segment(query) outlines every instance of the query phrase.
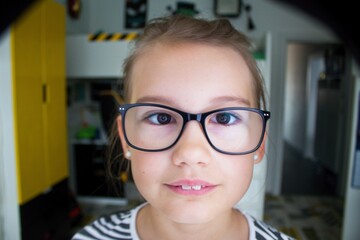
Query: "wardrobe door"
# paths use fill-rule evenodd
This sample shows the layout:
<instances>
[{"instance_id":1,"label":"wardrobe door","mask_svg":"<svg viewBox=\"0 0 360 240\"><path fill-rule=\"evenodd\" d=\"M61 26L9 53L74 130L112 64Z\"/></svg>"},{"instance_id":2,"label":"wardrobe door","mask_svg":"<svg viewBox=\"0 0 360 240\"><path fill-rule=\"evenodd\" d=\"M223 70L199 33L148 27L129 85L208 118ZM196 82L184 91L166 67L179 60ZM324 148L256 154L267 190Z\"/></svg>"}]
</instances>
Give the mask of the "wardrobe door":
<instances>
[{"instance_id":1,"label":"wardrobe door","mask_svg":"<svg viewBox=\"0 0 360 240\"><path fill-rule=\"evenodd\" d=\"M42 75L43 71L42 66L42 48L43 42L41 26L42 18L42 11L37 2L23 14L12 27L11 35L12 53L13 79L14 112L15 116L15 132L18 184L19 204L26 202L45 190L48 186L48 182L45 174L46 168L44 164L44 129L43 98Z\"/></svg>"}]
</instances>

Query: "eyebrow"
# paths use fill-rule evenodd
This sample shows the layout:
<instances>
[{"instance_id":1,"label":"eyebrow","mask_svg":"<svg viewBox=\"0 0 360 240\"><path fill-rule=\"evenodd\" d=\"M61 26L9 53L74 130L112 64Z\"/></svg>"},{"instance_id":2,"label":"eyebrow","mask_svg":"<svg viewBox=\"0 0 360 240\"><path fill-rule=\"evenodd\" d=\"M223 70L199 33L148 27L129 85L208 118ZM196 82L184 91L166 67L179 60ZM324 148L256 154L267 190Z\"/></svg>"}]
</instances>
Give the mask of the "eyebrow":
<instances>
[{"instance_id":1,"label":"eyebrow","mask_svg":"<svg viewBox=\"0 0 360 240\"><path fill-rule=\"evenodd\" d=\"M221 97L216 97L210 100L211 105L212 104L223 104L227 103L232 102L239 104L242 106L251 106L250 101L242 97L234 96L219 96ZM171 98L167 98L162 96L145 96L140 98L135 102L137 103L150 102L161 103L167 105L175 106L177 104Z\"/></svg>"},{"instance_id":2,"label":"eyebrow","mask_svg":"<svg viewBox=\"0 0 360 240\"><path fill-rule=\"evenodd\" d=\"M217 97L211 100L210 103L218 104L225 103L233 102L237 103L241 105L249 106L251 105L249 100L242 97L236 96L219 96L221 97Z\"/></svg>"},{"instance_id":3,"label":"eyebrow","mask_svg":"<svg viewBox=\"0 0 360 240\"><path fill-rule=\"evenodd\" d=\"M145 96L140 98L135 102L138 103L150 102L166 104L170 105L174 105L176 103L170 99L165 97L159 96Z\"/></svg>"}]
</instances>

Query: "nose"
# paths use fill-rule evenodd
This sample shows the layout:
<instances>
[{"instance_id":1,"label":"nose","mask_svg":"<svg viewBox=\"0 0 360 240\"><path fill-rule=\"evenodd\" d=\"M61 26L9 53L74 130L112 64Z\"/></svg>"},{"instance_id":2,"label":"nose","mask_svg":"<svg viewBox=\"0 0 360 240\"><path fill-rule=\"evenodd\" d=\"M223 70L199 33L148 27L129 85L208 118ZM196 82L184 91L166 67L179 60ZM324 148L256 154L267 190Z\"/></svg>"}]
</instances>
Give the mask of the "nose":
<instances>
[{"instance_id":1,"label":"nose","mask_svg":"<svg viewBox=\"0 0 360 240\"><path fill-rule=\"evenodd\" d=\"M204 133L200 123L196 121L189 121L186 125L184 130L179 140L174 147L175 148L173 152L172 159L173 163L178 166L182 166L186 165L191 166L205 166L210 162L212 149L207 140Z\"/></svg>"}]
</instances>

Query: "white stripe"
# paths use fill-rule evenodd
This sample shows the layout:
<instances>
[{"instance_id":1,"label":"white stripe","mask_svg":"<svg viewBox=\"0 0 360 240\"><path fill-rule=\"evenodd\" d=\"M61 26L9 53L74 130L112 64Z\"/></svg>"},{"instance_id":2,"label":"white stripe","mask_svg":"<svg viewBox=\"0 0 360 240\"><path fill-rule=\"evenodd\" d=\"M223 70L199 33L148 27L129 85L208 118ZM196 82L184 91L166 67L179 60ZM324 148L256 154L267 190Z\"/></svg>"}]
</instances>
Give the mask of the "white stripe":
<instances>
[{"instance_id":1,"label":"white stripe","mask_svg":"<svg viewBox=\"0 0 360 240\"><path fill-rule=\"evenodd\" d=\"M89 226L85 227L85 229L86 231L97 239L100 240L109 240L109 238L102 236L101 233L100 234L97 230L90 226Z\"/></svg>"},{"instance_id":2,"label":"white stripe","mask_svg":"<svg viewBox=\"0 0 360 240\"><path fill-rule=\"evenodd\" d=\"M117 231L118 235L122 236L123 237L130 237L130 226L129 228L125 228L121 226L117 225L115 225L111 222L106 222L105 219L100 219L100 224L101 224L109 229ZM126 233L128 233L123 235L122 235L122 233ZM105 229L108 231L111 231L109 230ZM119 232L123 232L121 233Z\"/></svg>"},{"instance_id":3,"label":"white stripe","mask_svg":"<svg viewBox=\"0 0 360 240\"><path fill-rule=\"evenodd\" d=\"M124 235L120 233L116 232L113 231L108 229L103 225L101 224L97 221L94 225L102 232L106 234L116 238L117 236L117 238L121 237L124 238L129 237L128 235ZM116 228L116 226L109 224L105 224L107 225L105 226L110 225L111 228L112 226L112 229ZM122 229L121 227L120 229Z\"/></svg>"},{"instance_id":4,"label":"white stripe","mask_svg":"<svg viewBox=\"0 0 360 240\"><path fill-rule=\"evenodd\" d=\"M118 214L114 214L110 216L110 218L115 225L119 225L117 224L123 223L130 224L130 218L131 214L126 214L126 215L121 214L119 218Z\"/></svg>"}]
</instances>

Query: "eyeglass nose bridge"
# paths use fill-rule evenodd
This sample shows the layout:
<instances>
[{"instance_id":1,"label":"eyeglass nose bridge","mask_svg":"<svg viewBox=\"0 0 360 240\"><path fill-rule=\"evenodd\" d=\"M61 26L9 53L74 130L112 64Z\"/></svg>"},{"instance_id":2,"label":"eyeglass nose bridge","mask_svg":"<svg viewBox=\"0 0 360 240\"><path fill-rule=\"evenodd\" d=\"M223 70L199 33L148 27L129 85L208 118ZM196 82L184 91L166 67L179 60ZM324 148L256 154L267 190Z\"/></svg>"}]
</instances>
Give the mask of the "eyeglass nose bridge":
<instances>
[{"instance_id":1,"label":"eyeglass nose bridge","mask_svg":"<svg viewBox=\"0 0 360 240\"><path fill-rule=\"evenodd\" d=\"M205 135L208 135L206 134L205 123L205 119L206 115L202 113L196 114L187 113L183 115L183 121L184 119L183 127L190 121L194 121L199 122L202 128L204 132L205 130Z\"/></svg>"},{"instance_id":2,"label":"eyeglass nose bridge","mask_svg":"<svg viewBox=\"0 0 360 240\"><path fill-rule=\"evenodd\" d=\"M187 123L191 121L195 121L199 123L204 134L209 143L211 144L211 143L207 135L205 124L205 119L207 115L207 114L200 113L198 114L185 113L184 115L183 113L183 127L180 133L178 138L180 138L185 127Z\"/></svg>"},{"instance_id":3,"label":"eyeglass nose bridge","mask_svg":"<svg viewBox=\"0 0 360 240\"><path fill-rule=\"evenodd\" d=\"M194 120L201 123L202 121L202 115L204 114L199 113L201 114L195 114L187 113L187 116L185 120L186 124L189 120L190 121Z\"/></svg>"}]
</instances>

